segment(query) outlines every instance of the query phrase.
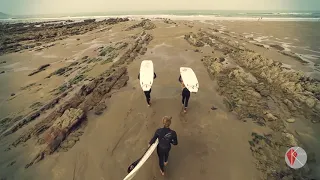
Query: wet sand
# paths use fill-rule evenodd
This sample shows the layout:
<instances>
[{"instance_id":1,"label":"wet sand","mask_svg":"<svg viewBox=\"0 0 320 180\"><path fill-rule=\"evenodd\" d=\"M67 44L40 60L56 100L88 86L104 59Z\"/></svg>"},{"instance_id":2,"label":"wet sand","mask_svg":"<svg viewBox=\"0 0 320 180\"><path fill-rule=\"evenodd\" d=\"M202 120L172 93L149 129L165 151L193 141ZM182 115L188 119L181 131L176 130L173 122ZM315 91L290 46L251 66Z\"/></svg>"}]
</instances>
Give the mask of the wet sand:
<instances>
[{"instance_id":1,"label":"wet sand","mask_svg":"<svg viewBox=\"0 0 320 180\"><path fill-rule=\"evenodd\" d=\"M194 21L170 21L156 20L129 29L127 28L142 21L131 21L101 26L84 34L71 36L65 39L54 41L54 46L38 51L33 49L23 50L17 53L5 54L0 57L0 62L6 61L0 65L0 71L5 71L0 77L2 86L0 90L1 138L0 178L13 179L121 179L125 177L127 167L143 153L155 130L161 126L161 118L166 115L173 116L172 128L178 133L179 145L172 148L165 178L160 176L157 157L155 152L140 170L135 179L210 179L233 180L297 178L319 178L318 169L320 147L319 138L319 100L320 84L316 81L290 79L287 91L278 85L269 69L283 78L283 83L288 83L289 72L300 70L306 73L315 72L310 64L282 54L276 49L261 47L243 37L243 32L250 32L224 21L218 23L227 27L216 32L222 26ZM191 95L188 112L184 115L181 104L181 88L178 82L180 66L190 66L197 75L200 86L199 93ZM83 111L85 117L71 128L67 129L67 134L62 142L45 138L51 129L63 132L53 122L72 108ZM137 78L141 61L147 59L153 60L157 77L153 84L151 98L152 106L148 108ZM290 170L284 163L284 152L292 145L299 145L312 155L306 167L299 170ZM266 58L275 61L268 65L261 65L261 70L246 64L242 58L249 60L257 55L261 62ZM67 91L71 91L55 104L44 110L39 110L51 100ZM21 126L15 126L17 122L31 112L39 112L39 116L32 118L29 123L22 121ZM108 82L122 68L126 68L126 72L110 88ZM51 64L46 69L32 76L27 76L44 64ZM83 95L82 89L91 87L96 82L93 92ZM61 75L54 74L59 68L71 67ZM81 92L78 99L85 103L79 105L75 103L77 91ZM294 118L296 122L289 124L285 121L290 118ZM112 70L110 75L100 75L108 69ZM261 76L262 72L270 74L265 79ZM268 22L268 26L277 26L280 24ZM112 89L106 92L98 86ZM272 68L276 61L283 63ZM35 160L39 152L44 156ZM58 146L52 150L53 144L59 142ZM291 88L292 82L300 86ZM301 101L296 100L297 93L300 97ZM213 105L218 110L210 110ZM104 50L107 55L100 56ZM105 82L97 81L105 78Z\"/></svg>"}]
</instances>

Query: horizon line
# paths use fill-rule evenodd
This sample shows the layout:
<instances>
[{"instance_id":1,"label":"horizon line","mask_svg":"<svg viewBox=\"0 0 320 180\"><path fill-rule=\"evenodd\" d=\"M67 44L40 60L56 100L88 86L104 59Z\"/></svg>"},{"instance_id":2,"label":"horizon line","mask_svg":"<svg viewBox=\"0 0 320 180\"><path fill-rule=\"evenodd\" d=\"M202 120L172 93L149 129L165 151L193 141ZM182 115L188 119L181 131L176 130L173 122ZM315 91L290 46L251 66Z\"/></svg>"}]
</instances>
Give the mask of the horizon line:
<instances>
[{"instance_id":1,"label":"horizon line","mask_svg":"<svg viewBox=\"0 0 320 180\"><path fill-rule=\"evenodd\" d=\"M85 12L63 13L50 13L42 14L44 13L34 14L12 14L1 11L0 12L10 16L30 16L49 15L65 15L70 14L68 15L75 14L81 14L100 13L116 13L135 12L146 12L165 11L261 11L259 12L268 11L280 11L301 12L320 12L320 10L293 10L295 9L289 10L291 9L276 10L272 9L268 10L262 10L258 9L252 10L245 10L219 9L172 9L170 10L123 10L119 11L115 10L102 11L90 12Z\"/></svg>"}]
</instances>

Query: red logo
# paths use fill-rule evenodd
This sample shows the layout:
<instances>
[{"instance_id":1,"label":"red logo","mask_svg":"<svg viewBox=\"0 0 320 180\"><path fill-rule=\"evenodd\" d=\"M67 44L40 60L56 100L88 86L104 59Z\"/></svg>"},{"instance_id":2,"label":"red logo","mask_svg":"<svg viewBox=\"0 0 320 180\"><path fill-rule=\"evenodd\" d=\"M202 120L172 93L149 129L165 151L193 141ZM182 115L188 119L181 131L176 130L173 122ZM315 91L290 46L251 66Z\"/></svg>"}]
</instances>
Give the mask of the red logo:
<instances>
[{"instance_id":1,"label":"red logo","mask_svg":"<svg viewBox=\"0 0 320 180\"><path fill-rule=\"evenodd\" d=\"M297 153L294 149L290 149L286 154L291 165L293 165L296 159L298 154Z\"/></svg>"},{"instance_id":2,"label":"red logo","mask_svg":"<svg viewBox=\"0 0 320 180\"><path fill-rule=\"evenodd\" d=\"M300 147L291 147L290 150L289 148L285 154L285 161L289 167L293 168L294 169L298 169L302 167L306 164L307 160L307 155L305 151Z\"/></svg>"}]
</instances>

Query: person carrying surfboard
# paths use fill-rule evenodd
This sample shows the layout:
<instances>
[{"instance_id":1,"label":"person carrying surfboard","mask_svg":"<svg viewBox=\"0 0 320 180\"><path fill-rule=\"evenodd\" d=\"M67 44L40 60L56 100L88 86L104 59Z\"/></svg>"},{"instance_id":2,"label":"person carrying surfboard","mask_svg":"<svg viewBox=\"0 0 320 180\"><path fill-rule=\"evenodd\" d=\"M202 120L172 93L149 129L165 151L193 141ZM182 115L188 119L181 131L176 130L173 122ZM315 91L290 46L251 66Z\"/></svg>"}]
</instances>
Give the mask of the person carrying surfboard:
<instances>
[{"instance_id":1,"label":"person carrying surfboard","mask_svg":"<svg viewBox=\"0 0 320 180\"><path fill-rule=\"evenodd\" d=\"M180 74L179 81L181 83L182 87L182 104L184 107L184 113L188 112L186 111L188 106L188 102L190 97L190 92L186 87L184 84L183 80L182 79Z\"/></svg>"},{"instance_id":2,"label":"person carrying surfboard","mask_svg":"<svg viewBox=\"0 0 320 180\"><path fill-rule=\"evenodd\" d=\"M144 92L148 106L150 107L151 103L150 101L151 99L151 87L149 91L144 91ZM157 76L156 73L154 73L154 80ZM140 80L140 72L138 75L138 79Z\"/></svg>"},{"instance_id":3,"label":"person carrying surfboard","mask_svg":"<svg viewBox=\"0 0 320 180\"><path fill-rule=\"evenodd\" d=\"M159 160L159 165L161 174L164 175L164 165L165 167L168 163L168 161L169 153L171 148L171 144L176 145L178 145L178 141L176 132L175 131L170 129L171 121L172 117L166 116L162 118L162 120L164 127L162 128L157 129L153 137L150 141L148 147L152 145L156 140L158 137L159 143L157 147L157 152Z\"/></svg>"}]
</instances>

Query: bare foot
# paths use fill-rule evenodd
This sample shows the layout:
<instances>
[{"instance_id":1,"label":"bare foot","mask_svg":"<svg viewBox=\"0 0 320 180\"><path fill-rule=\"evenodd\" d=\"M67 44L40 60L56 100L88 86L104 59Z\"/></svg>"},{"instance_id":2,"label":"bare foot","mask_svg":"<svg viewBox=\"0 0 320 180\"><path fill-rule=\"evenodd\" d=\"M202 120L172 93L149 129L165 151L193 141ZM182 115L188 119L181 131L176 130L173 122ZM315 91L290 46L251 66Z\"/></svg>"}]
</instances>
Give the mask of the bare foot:
<instances>
[{"instance_id":1,"label":"bare foot","mask_svg":"<svg viewBox=\"0 0 320 180\"><path fill-rule=\"evenodd\" d=\"M184 110L184 114L185 113L188 111Z\"/></svg>"},{"instance_id":2,"label":"bare foot","mask_svg":"<svg viewBox=\"0 0 320 180\"><path fill-rule=\"evenodd\" d=\"M163 177L164 175L164 173L161 169L160 172Z\"/></svg>"},{"instance_id":3,"label":"bare foot","mask_svg":"<svg viewBox=\"0 0 320 180\"><path fill-rule=\"evenodd\" d=\"M168 162L164 162L164 166L167 166Z\"/></svg>"}]
</instances>

